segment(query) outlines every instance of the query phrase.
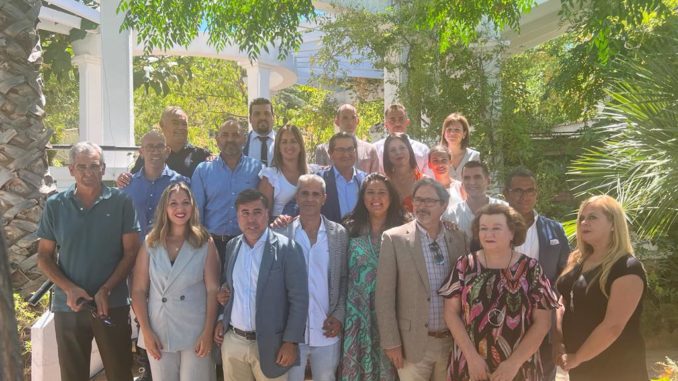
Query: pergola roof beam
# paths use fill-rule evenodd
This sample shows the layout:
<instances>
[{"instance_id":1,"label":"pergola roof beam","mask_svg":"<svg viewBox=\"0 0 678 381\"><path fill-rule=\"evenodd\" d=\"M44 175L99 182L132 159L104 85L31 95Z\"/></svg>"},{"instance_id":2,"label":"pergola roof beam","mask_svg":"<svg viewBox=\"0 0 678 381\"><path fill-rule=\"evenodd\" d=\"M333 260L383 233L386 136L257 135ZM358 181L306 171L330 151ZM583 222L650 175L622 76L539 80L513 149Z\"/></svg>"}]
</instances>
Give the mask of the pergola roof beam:
<instances>
[{"instance_id":1,"label":"pergola roof beam","mask_svg":"<svg viewBox=\"0 0 678 381\"><path fill-rule=\"evenodd\" d=\"M52 23L66 27L69 29L73 28L80 29L82 20L80 17L76 16L66 13L47 7L41 7L39 17L40 22L48 23Z\"/></svg>"},{"instance_id":2,"label":"pergola roof beam","mask_svg":"<svg viewBox=\"0 0 678 381\"><path fill-rule=\"evenodd\" d=\"M82 18L86 19L99 25L101 22L101 18L100 13L98 10L91 8L84 4L77 2L73 0L44 0L49 4L55 6L73 14Z\"/></svg>"}]
</instances>

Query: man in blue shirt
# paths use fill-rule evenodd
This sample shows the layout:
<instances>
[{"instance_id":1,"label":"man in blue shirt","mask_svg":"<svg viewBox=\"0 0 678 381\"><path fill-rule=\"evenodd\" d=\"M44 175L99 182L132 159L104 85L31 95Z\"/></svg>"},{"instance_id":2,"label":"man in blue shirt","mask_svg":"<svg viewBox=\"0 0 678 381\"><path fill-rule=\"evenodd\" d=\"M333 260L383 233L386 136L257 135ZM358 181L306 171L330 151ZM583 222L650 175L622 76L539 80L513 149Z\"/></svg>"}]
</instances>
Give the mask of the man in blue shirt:
<instances>
[{"instance_id":1,"label":"man in blue shirt","mask_svg":"<svg viewBox=\"0 0 678 381\"><path fill-rule=\"evenodd\" d=\"M190 179L170 169L165 163L169 153L169 148L166 144L164 136L157 131L153 130L144 135L141 140L140 154L145 158L143 168L139 171L132 175L132 179L129 185L122 190L133 200L135 210L141 227L140 238L142 242L152 227L154 221L155 211L163 191L171 184L182 181L190 185Z\"/></svg>"},{"instance_id":2,"label":"man in blue shirt","mask_svg":"<svg viewBox=\"0 0 678 381\"><path fill-rule=\"evenodd\" d=\"M69 170L75 181L75 185L66 190L48 198L37 233L39 239L37 265L56 286L51 308L54 313L54 318L61 379L72 381L88 381L89 377L92 338L96 339L108 380L132 381L131 330L129 320L129 295L126 279L134 263L138 247L138 236L139 228L132 201L119 190L105 186L102 182L105 165L101 147L89 142L80 142L71 147Z\"/></svg>"},{"instance_id":3,"label":"man in blue shirt","mask_svg":"<svg viewBox=\"0 0 678 381\"><path fill-rule=\"evenodd\" d=\"M353 211L357 202L360 187L366 175L364 172L359 170L354 167L356 162L357 154L357 141L355 136L344 132L339 132L331 137L329 143L329 152L333 165L329 168L318 173L326 182L326 191L327 199L323 207L321 212L325 217L334 222L340 223L345 216Z\"/></svg>"},{"instance_id":4,"label":"man in blue shirt","mask_svg":"<svg viewBox=\"0 0 678 381\"><path fill-rule=\"evenodd\" d=\"M239 122L234 118L228 118L220 127L216 136L216 141L220 151L219 157L213 161L201 163L196 169L191 180L191 185L200 215L201 221L213 237L223 264L225 245L233 237L239 235L241 231L238 225L235 204L236 197L241 191L251 188L257 189L259 181L259 173L263 166L259 160L243 155L242 150L247 132L247 125Z\"/></svg>"}]
</instances>

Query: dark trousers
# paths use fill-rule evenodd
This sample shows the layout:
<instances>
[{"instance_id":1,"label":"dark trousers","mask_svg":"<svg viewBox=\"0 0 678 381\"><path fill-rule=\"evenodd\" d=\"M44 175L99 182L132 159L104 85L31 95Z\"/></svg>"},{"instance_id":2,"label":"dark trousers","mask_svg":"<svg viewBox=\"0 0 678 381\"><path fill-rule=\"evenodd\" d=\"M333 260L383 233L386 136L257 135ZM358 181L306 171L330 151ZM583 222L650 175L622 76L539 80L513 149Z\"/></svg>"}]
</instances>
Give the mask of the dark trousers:
<instances>
[{"instance_id":1,"label":"dark trousers","mask_svg":"<svg viewBox=\"0 0 678 381\"><path fill-rule=\"evenodd\" d=\"M89 312L84 310L77 312L54 312L54 318L59 362L62 380L75 381L88 381L90 377L90 361L92 338L96 340L108 380L113 381L132 381L132 374L131 331L128 306L108 309L113 326L106 326L97 318L93 318Z\"/></svg>"},{"instance_id":2,"label":"dark trousers","mask_svg":"<svg viewBox=\"0 0 678 381\"><path fill-rule=\"evenodd\" d=\"M229 240L233 238L233 236L228 236L212 234L212 237L219 256L220 262L223 268L224 265L225 253L226 246Z\"/></svg>"},{"instance_id":3,"label":"dark trousers","mask_svg":"<svg viewBox=\"0 0 678 381\"><path fill-rule=\"evenodd\" d=\"M542 367L543 371L543 381L554 381L556 377L557 369L556 365L553 360L552 353L552 345L549 339L549 335L547 335L540 347L539 354L541 358Z\"/></svg>"}]
</instances>

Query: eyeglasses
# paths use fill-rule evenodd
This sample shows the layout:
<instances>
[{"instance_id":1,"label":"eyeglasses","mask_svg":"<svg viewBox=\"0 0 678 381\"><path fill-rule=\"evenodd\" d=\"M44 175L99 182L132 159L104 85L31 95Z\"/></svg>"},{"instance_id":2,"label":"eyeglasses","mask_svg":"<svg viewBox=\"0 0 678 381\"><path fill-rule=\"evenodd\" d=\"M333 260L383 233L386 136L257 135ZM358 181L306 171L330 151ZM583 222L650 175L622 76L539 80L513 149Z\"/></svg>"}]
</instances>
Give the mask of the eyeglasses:
<instances>
[{"instance_id":1,"label":"eyeglasses","mask_svg":"<svg viewBox=\"0 0 678 381\"><path fill-rule=\"evenodd\" d=\"M414 197L413 200L413 204L420 205L424 205L428 207L433 206L438 202L442 201L439 199L432 198L428 198Z\"/></svg>"},{"instance_id":2,"label":"eyeglasses","mask_svg":"<svg viewBox=\"0 0 678 381\"><path fill-rule=\"evenodd\" d=\"M102 316L97 313L97 307L94 301L87 301L83 298L81 298L76 302L79 304L90 313L93 319L97 319L101 321L104 326L108 327L112 327L115 325L111 320L110 316Z\"/></svg>"},{"instance_id":3,"label":"eyeglasses","mask_svg":"<svg viewBox=\"0 0 678 381\"><path fill-rule=\"evenodd\" d=\"M514 189L509 189L509 192L517 197L521 197L525 196L532 197L536 195L537 191L535 188L522 189L520 188L512 188Z\"/></svg>"},{"instance_id":4,"label":"eyeglasses","mask_svg":"<svg viewBox=\"0 0 678 381\"><path fill-rule=\"evenodd\" d=\"M445 258L440 247L437 242L434 241L429 244L429 248L433 253L434 264L441 265L445 263Z\"/></svg>"},{"instance_id":5,"label":"eyeglasses","mask_svg":"<svg viewBox=\"0 0 678 381\"><path fill-rule=\"evenodd\" d=\"M94 172L98 172L101 170L102 166L101 164L92 164L88 165L82 164L77 164L74 166L77 171L83 173L89 171Z\"/></svg>"},{"instance_id":6,"label":"eyeglasses","mask_svg":"<svg viewBox=\"0 0 678 381\"><path fill-rule=\"evenodd\" d=\"M349 147L335 147L333 150L333 152L340 153L348 153L350 154L355 152L356 148L353 146Z\"/></svg>"}]
</instances>

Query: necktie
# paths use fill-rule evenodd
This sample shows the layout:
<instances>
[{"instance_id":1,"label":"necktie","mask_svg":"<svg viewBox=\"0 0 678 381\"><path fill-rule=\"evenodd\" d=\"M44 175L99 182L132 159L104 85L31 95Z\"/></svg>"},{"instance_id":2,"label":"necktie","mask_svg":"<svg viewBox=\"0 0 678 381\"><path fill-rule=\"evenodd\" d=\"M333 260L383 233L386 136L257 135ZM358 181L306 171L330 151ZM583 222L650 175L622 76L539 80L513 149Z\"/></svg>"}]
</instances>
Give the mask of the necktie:
<instances>
[{"instance_id":1,"label":"necktie","mask_svg":"<svg viewBox=\"0 0 678 381\"><path fill-rule=\"evenodd\" d=\"M268 166L268 150L267 143L268 137L266 136L258 136L257 138L261 141L260 160L263 162L264 166Z\"/></svg>"}]
</instances>

